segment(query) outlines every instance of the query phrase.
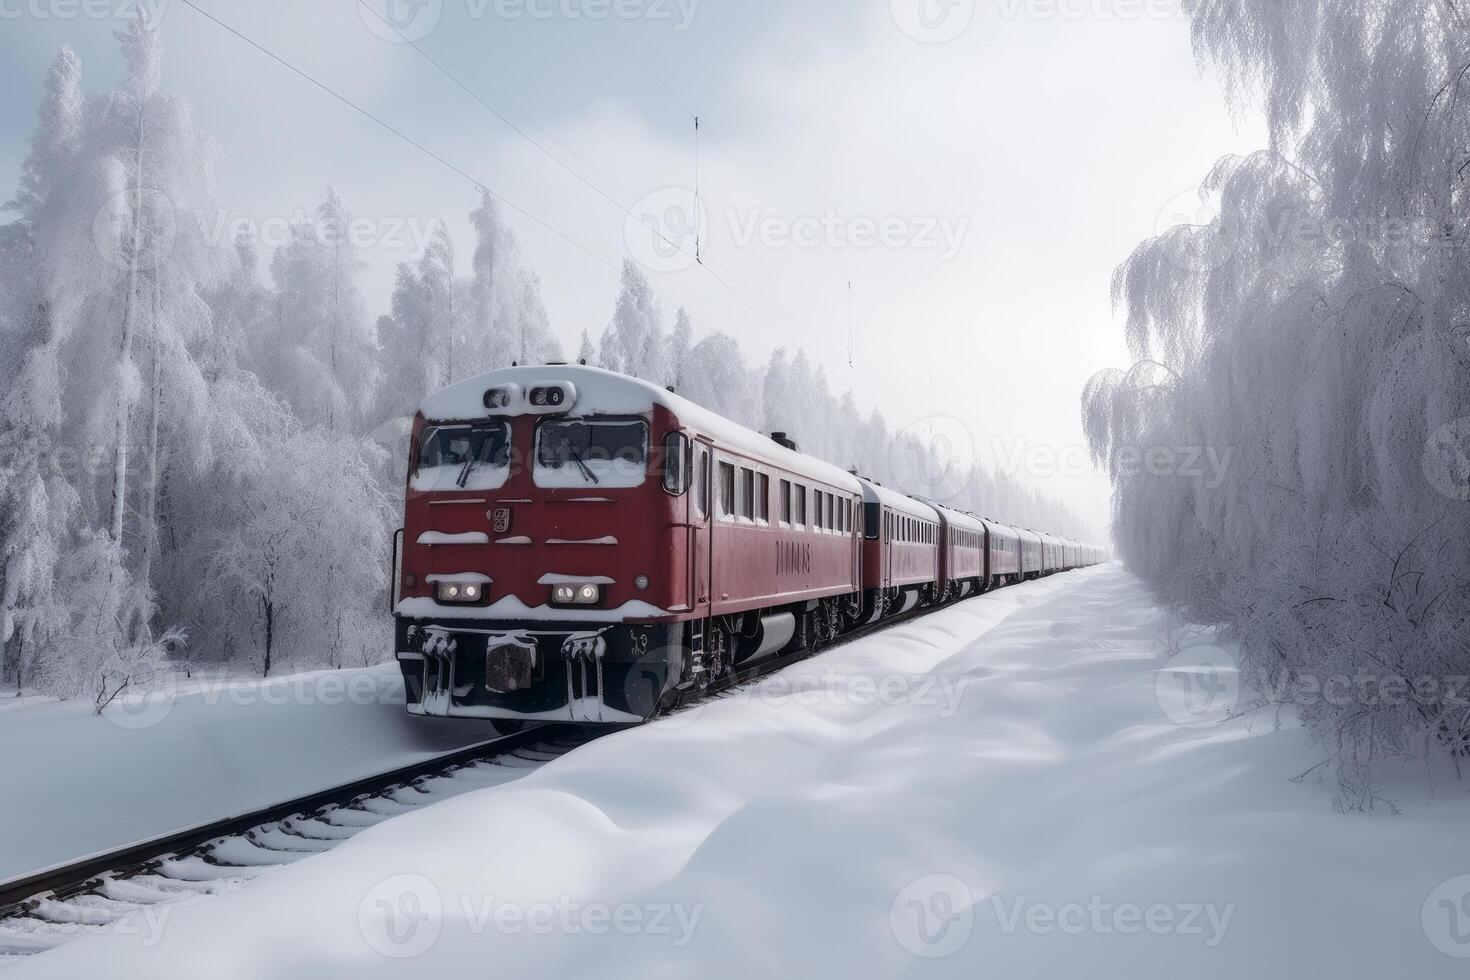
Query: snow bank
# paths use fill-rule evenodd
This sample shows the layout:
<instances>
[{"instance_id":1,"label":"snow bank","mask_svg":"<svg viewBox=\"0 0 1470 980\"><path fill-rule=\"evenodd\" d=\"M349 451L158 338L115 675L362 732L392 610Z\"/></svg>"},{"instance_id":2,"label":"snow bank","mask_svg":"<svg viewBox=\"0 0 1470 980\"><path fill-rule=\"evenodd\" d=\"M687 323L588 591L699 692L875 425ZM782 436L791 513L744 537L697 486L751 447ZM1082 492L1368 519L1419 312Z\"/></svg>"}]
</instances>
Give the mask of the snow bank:
<instances>
[{"instance_id":1,"label":"snow bank","mask_svg":"<svg viewBox=\"0 0 1470 980\"><path fill-rule=\"evenodd\" d=\"M0 792L0 879L18 876L95 853L284 801L310 792L399 767L495 735L494 727L407 717L399 670L390 666L289 675L269 680L195 681L177 691L95 717L89 704L78 702L10 703L0 714L0 743L8 746Z\"/></svg>"},{"instance_id":2,"label":"snow bank","mask_svg":"<svg viewBox=\"0 0 1470 980\"><path fill-rule=\"evenodd\" d=\"M1331 787L1291 779L1320 759L1290 717L1213 721L1170 697L1189 664L1164 668L1159 617L1136 580L1110 565L985 596L830 652L738 696L585 746L512 785L469 794L376 826L334 850L272 873L227 896L173 909L159 936L92 936L17 966L13 977L156 976L283 977L648 977L1076 977L1457 976L1464 966L1440 950L1470 952L1447 926L1457 876L1470 871L1463 831L1470 811L1463 786L1442 785L1433 804L1401 796L1404 816L1379 819L1334 814Z\"/></svg>"}]
</instances>

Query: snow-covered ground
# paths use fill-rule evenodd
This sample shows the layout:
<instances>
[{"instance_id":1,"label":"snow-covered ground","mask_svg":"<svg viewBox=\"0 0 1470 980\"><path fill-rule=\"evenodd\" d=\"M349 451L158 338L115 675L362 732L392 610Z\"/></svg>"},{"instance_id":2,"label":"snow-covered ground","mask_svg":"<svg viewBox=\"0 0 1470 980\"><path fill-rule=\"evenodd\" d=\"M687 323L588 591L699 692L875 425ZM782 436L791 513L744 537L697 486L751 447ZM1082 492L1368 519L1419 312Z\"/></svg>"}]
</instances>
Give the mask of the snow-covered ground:
<instances>
[{"instance_id":1,"label":"snow-covered ground","mask_svg":"<svg viewBox=\"0 0 1470 980\"><path fill-rule=\"evenodd\" d=\"M0 743L7 747L0 789L0 879L10 878L135 842L238 814L402 766L496 735L493 726L407 718L399 669L391 664L375 668L307 673L268 679L197 679L170 686L169 694L119 703L97 718L88 703L23 700L0 701Z\"/></svg>"},{"instance_id":2,"label":"snow-covered ground","mask_svg":"<svg viewBox=\"0 0 1470 980\"><path fill-rule=\"evenodd\" d=\"M921 977L1436 977L1463 976L1470 953L1470 799L1464 785L1439 783L1432 799L1419 778L1391 788L1401 815L1337 815L1332 785L1295 777L1322 758L1288 716L1227 718L1234 681L1213 657L1184 652L1166 668L1161 617L1133 577L1110 565L985 596L829 652L741 695L590 744L512 784L469 794L378 825L333 850L265 875L226 896L170 907L160 926L86 938L15 966L13 977L379 977Z\"/></svg>"}]
</instances>

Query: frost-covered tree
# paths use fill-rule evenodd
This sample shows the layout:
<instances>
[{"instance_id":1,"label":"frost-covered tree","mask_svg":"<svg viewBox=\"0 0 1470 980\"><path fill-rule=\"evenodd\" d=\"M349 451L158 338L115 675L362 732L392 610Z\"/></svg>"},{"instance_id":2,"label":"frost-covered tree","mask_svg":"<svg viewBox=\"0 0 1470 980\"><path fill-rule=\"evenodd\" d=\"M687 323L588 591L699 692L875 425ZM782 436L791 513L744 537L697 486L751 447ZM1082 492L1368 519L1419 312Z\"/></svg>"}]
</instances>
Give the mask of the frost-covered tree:
<instances>
[{"instance_id":1,"label":"frost-covered tree","mask_svg":"<svg viewBox=\"0 0 1470 980\"><path fill-rule=\"evenodd\" d=\"M373 393L376 344L358 281L364 267L350 233L353 217L340 196L329 187L326 200L316 209L314 220L297 223L290 243L273 255L270 268L275 290L274 308L268 327L258 335L256 361L268 386L282 395L300 419L322 419L333 431L358 432Z\"/></svg>"},{"instance_id":2,"label":"frost-covered tree","mask_svg":"<svg viewBox=\"0 0 1470 980\"><path fill-rule=\"evenodd\" d=\"M666 335L663 328L661 303L641 269L631 260L625 259L622 266L621 287L611 321L604 332L599 348L601 363L605 367L662 385L671 383L672 375Z\"/></svg>"},{"instance_id":3,"label":"frost-covered tree","mask_svg":"<svg viewBox=\"0 0 1470 980\"><path fill-rule=\"evenodd\" d=\"M460 377L513 363L543 363L561 358L561 349L552 331L541 295L540 278L523 267L514 235L502 222L493 197L483 189L480 204L469 216L478 236L469 283L470 327L475 351Z\"/></svg>"},{"instance_id":4,"label":"frost-covered tree","mask_svg":"<svg viewBox=\"0 0 1470 980\"><path fill-rule=\"evenodd\" d=\"M599 365L598 355L588 331L584 329L582 333L577 356L578 362L590 365Z\"/></svg>"},{"instance_id":5,"label":"frost-covered tree","mask_svg":"<svg viewBox=\"0 0 1470 980\"><path fill-rule=\"evenodd\" d=\"M20 191L7 208L19 213L18 220L0 230L0 354L13 373L0 393L0 679L23 685L31 675L30 666L65 638L71 621L58 577L80 501L58 458L62 419L59 338L54 311L55 293L54 266L43 259L50 240L41 230L47 223L56 179L73 167L81 132L80 64L70 50L63 48L52 61L34 135L23 165Z\"/></svg>"},{"instance_id":6,"label":"frost-covered tree","mask_svg":"<svg viewBox=\"0 0 1470 980\"><path fill-rule=\"evenodd\" d=\"M1304 710L1337 759L1356 806L1364 800L1359 763L1379 757L1470 751L1470 707L1446 700L1446 678L1470 673L1465 627L1470 618L1470 468L1465 440L1470 434L1470 263L1464 230L1469 227L1470 49L1464 12L1457 4L1410 0L1344 4L1313 0L1284 5L1268 0L1193 0L1187 3L1197 54L1221 67L1237 99L1255 101L1269 122L1270 146L1249 156L1223 158L1207 176L1201 193L1218 202L1219 216L1203 225L1177 227L1140 245L1115 276L1114 297L1125 309L1133 367L1095 376L1084 395L1084 420L1097 458L1113 467L1117 540L1125 559L1186 617L1227 626L1240 641L1246 673L1274 698L1287 700L1332 676L1370 679L1347 700L1314 698ZM1231 461L1214 480L1158 463L1197 446Z\"/></svg>"}]
</instances>

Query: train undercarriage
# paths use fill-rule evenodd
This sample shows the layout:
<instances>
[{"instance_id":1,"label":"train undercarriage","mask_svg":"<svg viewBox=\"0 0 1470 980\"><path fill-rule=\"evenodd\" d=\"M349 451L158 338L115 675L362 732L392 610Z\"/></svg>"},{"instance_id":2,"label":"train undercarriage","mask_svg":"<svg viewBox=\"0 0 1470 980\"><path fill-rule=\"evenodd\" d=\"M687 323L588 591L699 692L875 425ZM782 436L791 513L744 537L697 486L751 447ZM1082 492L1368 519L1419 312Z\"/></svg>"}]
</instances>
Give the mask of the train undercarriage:
<instances>
[{"instance_id":1,"label":"train undercarriage","mask_svg":"<svg viewBox=\"0 0 1470 980\"><path fill-rule=\"evenodd\" d=\"M700 698L710 690L774 658L811 653L849 633L917 609L942 605L989 591L984 580L970 579L941 588L932 584L911 588L876 589L790 605L671 624L559 622L508 623L480 620L397 620L396 645L410 713L427 716L614 724L637 724Z\"/></svg>"}]
</instances>

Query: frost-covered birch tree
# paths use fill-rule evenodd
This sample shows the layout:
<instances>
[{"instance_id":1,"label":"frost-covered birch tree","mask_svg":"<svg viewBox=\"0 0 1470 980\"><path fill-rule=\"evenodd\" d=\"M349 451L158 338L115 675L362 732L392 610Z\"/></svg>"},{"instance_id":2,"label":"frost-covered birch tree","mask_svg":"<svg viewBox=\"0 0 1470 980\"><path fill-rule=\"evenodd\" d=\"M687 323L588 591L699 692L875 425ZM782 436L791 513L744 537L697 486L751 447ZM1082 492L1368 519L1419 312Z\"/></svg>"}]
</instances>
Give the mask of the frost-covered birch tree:
<instances>
[{"instance_id":1,"label":"frost-covered birch tree","mask_svg":"<svg viewBox=\"0 0 1470 980\"><path fill-rule=\"evenodd\" d=\"M1466 231L1470 226L1470 22L1460 5L1429 0L1378 0L1362 3L1193 0L1187 3L1197 55L1221 69L1235 99L1264 113L1271 145L1245 157L1224 157L1206 176L1201 195L1218 205L1218 217L1201 225L1177 227L1139 246L1115 275L1114 298L1125 310L1134 365L1095 376L1083 396L1084 419L1096 457L1113 469L1118 544L1129 564L1188 618L1225 625L1240 639L1245 671L1269 699L1298 702L1339 763L1351 806L1366 799L1361 764L1378 757L1470 752L1470 704L1451 694L1453 677L1470 674L1470 510L1470 265ZM1166 464L1195 446L1230 461L1217 479L1197 477ZM1363 678L1344 699L1305 695L1337 677Z\"/></svg>"}]
</instances>

